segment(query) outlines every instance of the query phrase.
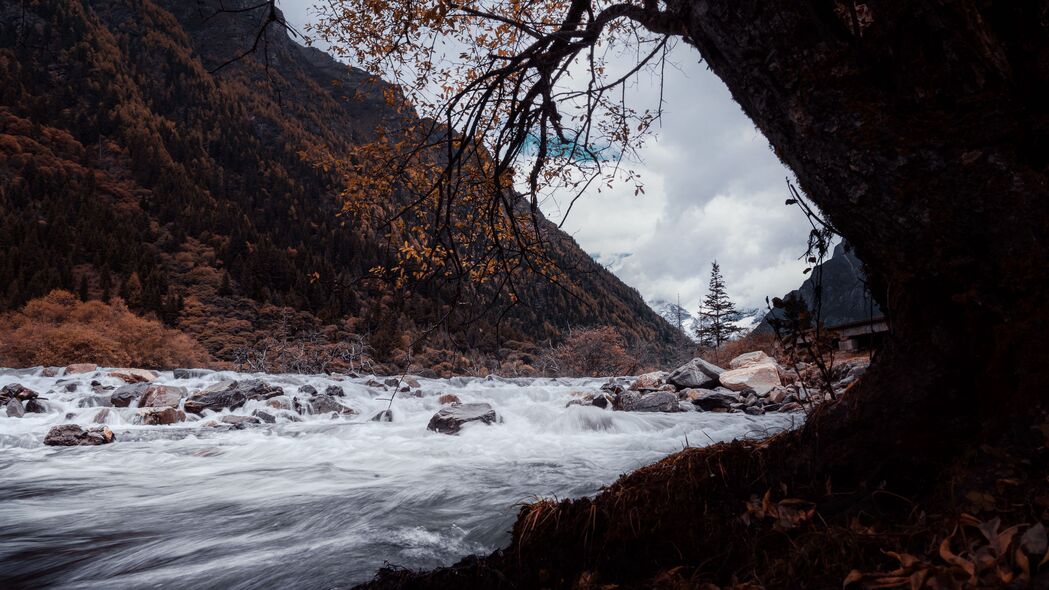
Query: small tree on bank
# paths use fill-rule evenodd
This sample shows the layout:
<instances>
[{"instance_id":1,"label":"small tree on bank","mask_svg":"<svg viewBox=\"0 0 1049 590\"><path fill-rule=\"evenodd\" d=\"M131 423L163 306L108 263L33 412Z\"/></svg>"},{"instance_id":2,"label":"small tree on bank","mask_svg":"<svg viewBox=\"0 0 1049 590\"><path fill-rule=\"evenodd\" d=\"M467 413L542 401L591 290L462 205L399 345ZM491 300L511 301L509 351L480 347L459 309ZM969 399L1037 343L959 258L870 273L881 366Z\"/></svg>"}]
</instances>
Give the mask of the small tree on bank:
<instances>
[{"instance_id":1,"label":"small tree on bank","mask_svg":"<svg viewBox=\"0 0 1049 590\"><path fill-rule=\"evenodd\" d=\"M740 320L742 316L728 296L718 263L714 261L712 265L712 269L708 292L699 310L698 326L695 331L701 346L710 347L714 349L716 360L720 346L729 340L736 334L742 332L742 328L731 323Z\"/></svg>"}]
</instances>

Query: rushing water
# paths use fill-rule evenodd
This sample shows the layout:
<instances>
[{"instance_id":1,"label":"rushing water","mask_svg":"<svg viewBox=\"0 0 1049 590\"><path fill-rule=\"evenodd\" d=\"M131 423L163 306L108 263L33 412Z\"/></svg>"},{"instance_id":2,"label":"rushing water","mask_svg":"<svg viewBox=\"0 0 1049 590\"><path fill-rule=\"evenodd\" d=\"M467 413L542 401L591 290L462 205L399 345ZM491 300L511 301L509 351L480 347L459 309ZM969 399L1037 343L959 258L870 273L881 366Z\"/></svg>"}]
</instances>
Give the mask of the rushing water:
<instances>
[{"instance_id":1,"label":"rushing water","mask_svg":"<svg viewBox=\"0 0 1049 590\"><path fill-rule=\"evenodd\" d=\"M344 588L367 579L385 562L417 569L452 563L466 554L489 552L506 544L519 505L539 497L575 497L593 494L623 474L691 444L696 446L789 428L797 417L689 412L670 414L617 412L575 405L566 407L575 392L596 392L603 380L557 379L421 379L422 397L399 396L394 403L394 423L367 420L386 406L387 391L364 385L368 378L334 381L326 376L254 375L293 394L306 383L320 390L337 383L347 392L342 401L361 412L351 417L307 416L303 422L282 422L229 431L204 427L206 419L169 426L132 425L133 408L113 408L110 424L118 440L99 447L46 447L41 441L51 426L68 422L89 426L99 409L89 384L123 385L103 372L60 378L40 376L40 371L0 371L0 386L19 382L48 398L49 413L13 418L0 411L0 587L121 588ZM497 425L470 424L456 437L426 431L440 393L454 393L464 402L490 402L504 421ZM250 377L229 372L182 380L162 372L158 382L196 390L220 380ZM253 401L232 413L247 414L264 405ZM77 392L64 391L68 382L78 382Z\"/></svg>"}]
</instances>

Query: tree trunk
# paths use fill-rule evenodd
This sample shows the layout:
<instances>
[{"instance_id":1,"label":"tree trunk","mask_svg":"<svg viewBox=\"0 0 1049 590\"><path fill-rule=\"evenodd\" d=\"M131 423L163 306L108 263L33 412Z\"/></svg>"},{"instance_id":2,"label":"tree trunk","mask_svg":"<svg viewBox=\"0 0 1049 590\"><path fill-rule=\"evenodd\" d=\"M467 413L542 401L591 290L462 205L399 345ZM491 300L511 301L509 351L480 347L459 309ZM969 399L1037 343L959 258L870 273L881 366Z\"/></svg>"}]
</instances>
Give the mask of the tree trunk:
<instances>
[{"instance_id":1,"label":"tree trunk","mask_svg":"<svg viewBox=\"0 0 1049 590\"><path fill-rule=\"evenodd\" d=\"M998 2L973 0L867 1L866 5L827 1L680 0L671 7L686 16L688 38L770 142L778 156L794 171L802 188L857 250L889 315L892 331L886 347L861 385L846 400L811 420L805 435L818 438L816 459L831 469L875 479L892 475L877 467L906 459L914 467L943 457L961 437L973 437L981 427L1000 427L1041 393L1049 379L1043 341L1047 327L1049 188L1049 2Z\"/></svg>"}]
</instances>

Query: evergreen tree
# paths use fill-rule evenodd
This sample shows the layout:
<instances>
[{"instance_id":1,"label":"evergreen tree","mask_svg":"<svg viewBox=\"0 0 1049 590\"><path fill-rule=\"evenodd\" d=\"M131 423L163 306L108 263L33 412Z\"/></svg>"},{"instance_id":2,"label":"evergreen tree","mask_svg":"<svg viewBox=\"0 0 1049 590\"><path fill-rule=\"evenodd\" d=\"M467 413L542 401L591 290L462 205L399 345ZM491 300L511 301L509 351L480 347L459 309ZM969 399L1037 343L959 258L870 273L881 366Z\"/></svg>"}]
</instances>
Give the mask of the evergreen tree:
<instances>
[{"instance_id":1,"label":"evergreen tree","mask_svg":"<svg viewBox=\"0 0 1049 590\"><path fill-rule=\"evenodd\" d=\"M714 260L707 294L699 310L699 319L696 333L701 345L713 348L717 358L717 352L722 344L730 340L732 336L742 331L742 328L731 323L742 319L742 315L728 296L718 263Z\"/></svg>"},{"instance_id":2,"label":"evergreen tree","mask_svg":"<svg viewBox=\"0 0 1049 590\"><path fill-rule=\"evenodd\" d=\"M89 296L88 286L88 282L86 274L82 275L79 283L78 294L80 301L85 302L88 300Z\"/></svg>"}]
</instances>

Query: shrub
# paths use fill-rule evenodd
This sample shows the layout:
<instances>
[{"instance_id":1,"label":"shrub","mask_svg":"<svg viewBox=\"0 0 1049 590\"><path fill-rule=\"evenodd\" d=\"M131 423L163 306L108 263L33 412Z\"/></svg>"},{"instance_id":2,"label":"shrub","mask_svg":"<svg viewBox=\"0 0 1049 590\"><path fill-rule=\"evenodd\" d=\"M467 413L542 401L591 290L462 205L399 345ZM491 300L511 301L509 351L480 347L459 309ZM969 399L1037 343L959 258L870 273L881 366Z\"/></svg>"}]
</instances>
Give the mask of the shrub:
<instances>
[{"instance_id":1,"label":"shrub","mask_svg":"<svg viewBox=\"0 0 1049 590\"><path fill-rule=\"evenodd\" d=\"M627 374L635 370L637 363L626 351L623 337L613 328L609 326L573 330L564 342L544 355L543 366L548 373L570 376L586 376L595 377Z\"/></svg>"},{"instance_id":2,"label":"shrub","mask_svg":"<svg viewBox=\"0 0 1049 590\"><path fill-rule=\"evenodd\" d=\"M131 366L163 369L179 366L200 366L212 361L200 344L182 332L165 327L158 321L136 316L118 298L107 304L100 301L82 302L71 292L56 290L43 297L30 301L21 310L0 315L0 366L64 365L79 362L90 362L105 366Z\"/></svg>"}]
</instances>

